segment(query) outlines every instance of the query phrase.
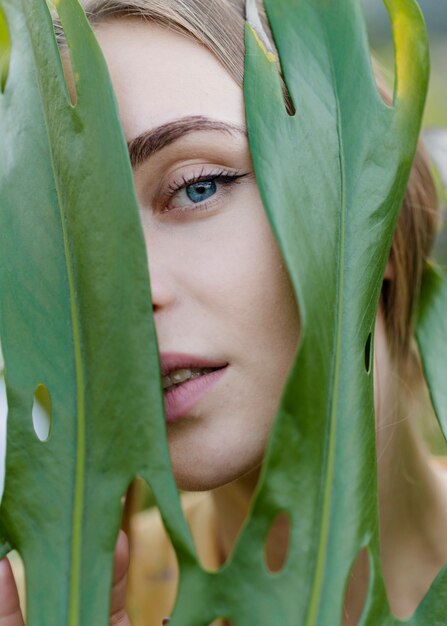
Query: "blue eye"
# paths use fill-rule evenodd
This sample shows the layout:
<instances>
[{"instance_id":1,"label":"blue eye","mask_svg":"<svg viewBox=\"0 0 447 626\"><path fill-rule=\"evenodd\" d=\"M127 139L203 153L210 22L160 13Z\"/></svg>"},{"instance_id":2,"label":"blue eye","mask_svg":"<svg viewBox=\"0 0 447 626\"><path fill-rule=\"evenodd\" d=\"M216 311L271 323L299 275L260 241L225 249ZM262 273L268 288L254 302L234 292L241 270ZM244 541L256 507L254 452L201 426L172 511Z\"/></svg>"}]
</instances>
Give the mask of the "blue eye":
<instances>
[{"instance_id":1,"label":"blue eye","mask_svg":"<svg viewBox=\"0 0 447 626\"><path fill-rule=\"evenodd\" d=\"M231 190L238 180L250 176L250 172L241 174L232 173L224 171L217 172L206 172L204 168L199 175L188 178L184 175L180 182L175 182L168 186L168 192L163 207L160 211L161 214L170 213L193 213L199 211L203 213L208 210L210 203L214 205L219 204L219 200L223 200L226 192Z\"/></svg>"},{"instance_id":2,"label":"blue eye","mask_svg":"<svg viewBox=\"0 0 447 626\"><path fill-rule=\"evenodd\" d=\"M217 191L217 186L215 180L205 181L197 182L186 187L186 193L189 199L194 203L199 203L205 201L214 195Z\"/></svg>"}]
</instances>

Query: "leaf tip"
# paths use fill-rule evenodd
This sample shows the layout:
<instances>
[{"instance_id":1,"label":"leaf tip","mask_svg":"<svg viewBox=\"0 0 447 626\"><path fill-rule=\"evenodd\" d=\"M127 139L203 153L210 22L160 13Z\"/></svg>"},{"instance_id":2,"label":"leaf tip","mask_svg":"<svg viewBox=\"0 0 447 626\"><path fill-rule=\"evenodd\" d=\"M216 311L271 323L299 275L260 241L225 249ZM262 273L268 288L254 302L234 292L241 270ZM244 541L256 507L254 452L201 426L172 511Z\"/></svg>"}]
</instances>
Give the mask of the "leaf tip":
<instances>
[{"instance_id":1,"label":"leaf tip","mask_svg":"<svg viewBox=\"0 0 447 626\"><path fill-rule=\"evenodd\" d=\"M270 62L276 62L277 59L273 49L272 45L262 24L256 4L256 0L246 0L246 20L260 48Z\"/></svg>"}]
</instances>

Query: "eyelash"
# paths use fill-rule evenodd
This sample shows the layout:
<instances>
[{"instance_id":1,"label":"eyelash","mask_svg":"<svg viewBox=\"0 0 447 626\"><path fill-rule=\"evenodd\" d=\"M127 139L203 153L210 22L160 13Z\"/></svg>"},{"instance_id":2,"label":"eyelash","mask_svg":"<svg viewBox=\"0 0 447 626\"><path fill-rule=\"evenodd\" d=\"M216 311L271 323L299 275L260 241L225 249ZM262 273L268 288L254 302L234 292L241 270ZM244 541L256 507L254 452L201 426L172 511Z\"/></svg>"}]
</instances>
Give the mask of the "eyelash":
<instances>
[{"instance_id":1,"label":"eyelash","mask_svg":"<svg viewBox=\"0 0 447 626\"><path fill-rule=\"evenodd\" d=\"M182 176L182 182L169 185L168 189L166 206L162 209L161 213L175 212L179 213L195 211L205 211L209 209L211 204L215 202L215 197L220 195L218 191L209 201L205 201L198 203L192 203L189 206L169 208L169 203L176 194L190 186L202 182L215 182L225 186L229 187L238 180L249 174L234 174L228 171L223 170L213 173L207 173L203 170L198 176L193 176L189 178Z\"/></svg>"}]
</instances>

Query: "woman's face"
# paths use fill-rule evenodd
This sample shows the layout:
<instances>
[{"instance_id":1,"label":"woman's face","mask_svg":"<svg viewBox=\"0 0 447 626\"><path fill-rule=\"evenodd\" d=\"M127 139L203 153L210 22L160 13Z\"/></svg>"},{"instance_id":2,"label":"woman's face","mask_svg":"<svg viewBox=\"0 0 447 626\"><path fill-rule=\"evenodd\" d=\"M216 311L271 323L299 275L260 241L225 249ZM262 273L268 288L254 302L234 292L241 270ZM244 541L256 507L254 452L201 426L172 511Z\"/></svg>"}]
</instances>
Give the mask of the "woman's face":
<instances>
[{"instance_id":1,"label":"woman's face","mask_svg":"<svg viewBox=\"0 0 447 626\"><path fill-rule=\"evenodd\" d=\"M96 34L108 65L118 102L124 133L129 144L148 255L155 323L163 367L186 369L195 363L189 357L199 359L196 367L223 367L165 392L170 452L178 485L185 489L209 489L231 481L259 466L285 381L297 347L299 321L292 288L257 189L245 129L243 92L220 63L203 45L155 25L130 18L106 22L97 27ZM176 379L191 375L183 370Z\"/></svg>"}]
</instances>

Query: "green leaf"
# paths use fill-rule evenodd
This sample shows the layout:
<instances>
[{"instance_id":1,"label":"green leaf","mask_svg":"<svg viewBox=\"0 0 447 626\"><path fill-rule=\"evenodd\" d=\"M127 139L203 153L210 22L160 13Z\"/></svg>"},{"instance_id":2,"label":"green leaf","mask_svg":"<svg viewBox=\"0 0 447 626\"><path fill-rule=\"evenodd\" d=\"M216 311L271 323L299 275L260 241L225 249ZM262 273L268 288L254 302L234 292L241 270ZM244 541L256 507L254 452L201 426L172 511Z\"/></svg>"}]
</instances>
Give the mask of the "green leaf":
<instances>
[{"instance_id":1,"label":"green leaf","mask_svg":"<svg viewBox=\"0 0 447 626\"><path fill-rule=\"evenodd\" d=\"M107 624L114 546L122 512L121 500L131 480L138 474L150 483L180 554L194 560L191 540L180 509L168 455L156 339L152 321L147 260L129 160L105 63L81 7L73 0L60 0L58 8L70 47L77 92L77 105L71 105L45 0L2 0L0 4L6 17L12 41L10 69L5 91L0 97L0 185L2 192L0 219L0 333L6 368L6 382L9 407L5 490L0 510L1 545L8 543L20 552L27 570L27 624L82 626ZM52 409L52 428L49 440L42 444L34 434L31 412L35 392L40 384L48 388Z\"/></svg>"},{"instance_id":2,"label":"green leaf","mask_svg":"<svg viewBox=\"0 0 447 626\"><path fill-rule=\"evenodd\" d=\"M331 2L266 0L265 4L296 115L287 115L275 59L267 53L253 29L247 28L247 59L245 85L248 127L255 167L264 203L285 258L295 288L301 316L301 337L299 353L285 390L252 516L240 545L257 533L261 543L276 512L287 511L293 523L289 561L279 580L270 582L270 596L276 583L287 605L282 616L269 615L264 623L326 626L342 613L345 584L359 551L366 547L370 553L371 584L362 624L387 624L396 621L387 608L379 557L372 374L365 369L365 349L373 332L383 274L418 137L428 78L427 42L423 21L415 2L400 0L387 2L395 39L397 80L393 107L385 106L377 92L359 3L354 0Z\"/></svg>"}]
</instances>

